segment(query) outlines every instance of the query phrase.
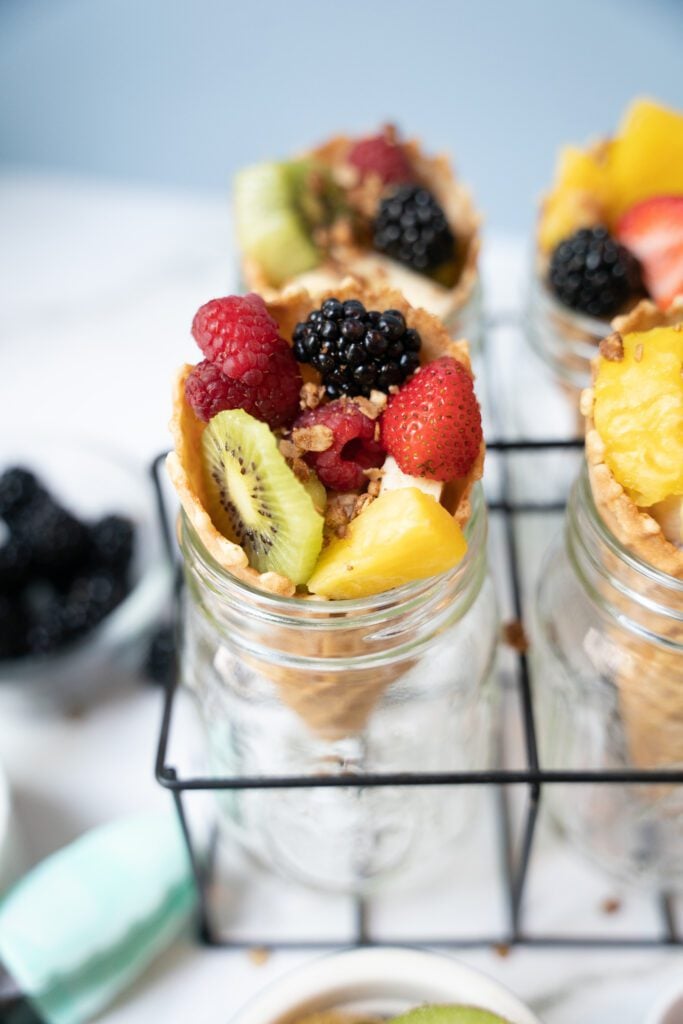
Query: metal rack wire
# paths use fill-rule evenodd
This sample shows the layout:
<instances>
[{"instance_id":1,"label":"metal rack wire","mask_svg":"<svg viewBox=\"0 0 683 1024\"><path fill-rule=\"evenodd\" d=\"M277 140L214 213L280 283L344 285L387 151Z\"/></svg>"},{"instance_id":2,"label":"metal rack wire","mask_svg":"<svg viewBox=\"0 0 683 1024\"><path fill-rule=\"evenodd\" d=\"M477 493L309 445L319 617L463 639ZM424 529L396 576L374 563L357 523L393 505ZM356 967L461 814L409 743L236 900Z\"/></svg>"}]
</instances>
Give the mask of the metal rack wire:
<instances>
[{"instance_id":1,"label":"metal rack wire","mask_svg":"<svg viewBox=\"0 0 683 1024\"><path fill-rule=\"evenodd\" d=\"M455 948L479 946L508 947L519 944L538 947L593 948L627 948L663 945L683 947L683 937L677 927L673 898L664 892L656 897L661 932L655 936L574 935L537 933L527 927L524 918L524 899L533 862L539 813L544 787L559 784L635 785L670 784L683 787L683 769L560 770L543 768L539 757L529 665L525 651L517 651L516 657L515 691L523 725L523 767L472 771L367 773L363 774L211 777L205 776L182 777L168 759L170 732L177 686L172 685L166 690L156 757L156 779L172 794L189 853L199 895L200 936L205 943L238 948L259 945L274 948L325 948L349 943L324 939L272 940L265 936L247 941L216 935L212 929L208 897L214 860L201 855L185 808L185 797L192 791L286 790L343 787L357 790L380 787L450 787L483 785L493 787L497 796L499 857L503 875L506 925L499 933L483 937L402 939L397 945ZM515 520L527 513L547 514L564 510L564 501L516 501L510 485L507 463L511 455L581 450L584 441L577 439L518 440L487 441L487 452L497 453L502 465L499 497L487 503L490 516L501 520L509 570L513 616L523 622L520 558ZM161 476L162 456L157 457L152 468L161 526L170 558L176 560L175 545L165 506ZM360 946L379 943L371 932L365 899L356 897L354 912L354 942ZM519 841L515 840L509 790L514 784L526 787L525 807ZM183 585L178 571L178 589Z\"/></svg>"}]
</instances>

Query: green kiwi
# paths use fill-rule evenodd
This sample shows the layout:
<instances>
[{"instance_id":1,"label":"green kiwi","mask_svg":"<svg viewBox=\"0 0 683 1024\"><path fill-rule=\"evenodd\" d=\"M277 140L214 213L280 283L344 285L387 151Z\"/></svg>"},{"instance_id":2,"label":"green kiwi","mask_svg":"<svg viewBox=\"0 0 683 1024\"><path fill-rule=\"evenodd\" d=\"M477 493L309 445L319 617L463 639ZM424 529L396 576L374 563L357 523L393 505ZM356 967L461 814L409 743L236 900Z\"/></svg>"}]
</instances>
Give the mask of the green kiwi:
<instances>
[{"instance_id":1,"label":"green kiwi","mask_svg":"<svg viewBox=\"0 0 683 1024\"><path fill-rule=\"evenodd\" d=\"M434 1005L419 1007L392 1019L391 1024L510 1024L505 1019L489 1011L472 1006L452 1005Z\"/></svg>"},{"instance_id":2,"label":"green kiwi","mask_svg":"<svg viewBox=\"0 0 683 1024\"><path fill-rule=\"evenodd\" d=\"M322 514L325 510L327 503L327 491L315 473L311 470L307 479L301 483L311 498L315 509Z\"/></svg>"},{"instance_id":3,"label":"green kiwi","mask_svg":"<svg viewBox=\"0 0 683 1024\"><path fill-rule=\"evenodd\" d=\"M275 437L267 425L240 409L222 411L212 418L202 434L202 457L207 496L207 510L216 528L245 549L251 566L261 572L276 571L298 585L306 582L311 575L322 546L324 518L315 510L312 498L290 469L278 448Z\"/></svg>"},{"instance_id":4,"label":"green kiwi","mask_svg":"<svg viewBox=\"0 0 683 1024\"><path fill-rule=\"evenodd\" d=\"M281 163L264 163L249 167L238 174L235 180L235 211L238 240L245 254L257 263L273 285L278 286L290 278L316 267L320 261L320 255L310 236L309 228L299 206L302 182L292 165Z\"/></svg>"}]
</instances>

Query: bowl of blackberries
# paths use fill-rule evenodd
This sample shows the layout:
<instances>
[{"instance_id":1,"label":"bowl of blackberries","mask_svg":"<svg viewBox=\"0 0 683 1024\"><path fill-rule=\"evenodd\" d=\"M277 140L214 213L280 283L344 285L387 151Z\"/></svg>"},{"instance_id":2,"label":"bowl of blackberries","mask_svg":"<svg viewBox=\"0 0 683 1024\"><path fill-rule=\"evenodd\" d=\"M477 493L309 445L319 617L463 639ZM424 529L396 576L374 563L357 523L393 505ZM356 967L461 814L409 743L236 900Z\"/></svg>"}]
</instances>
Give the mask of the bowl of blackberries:
<instances>
[{"instance_id":1,"label":"bowl of blackberries","mask_svg":"<svg viewBox=\"0 0 683 1024\"><path fill-rule=\"evenodd\" d=\"M170 571L156 524L151 484L144 473L121 459L81 445L48 442L41 447L12 450L0 466L0 687L15 687L32 695L39 694L50 699L86 698L139 669L149 646L149 639L169 603Z\"/></svg>"}]
</instances>

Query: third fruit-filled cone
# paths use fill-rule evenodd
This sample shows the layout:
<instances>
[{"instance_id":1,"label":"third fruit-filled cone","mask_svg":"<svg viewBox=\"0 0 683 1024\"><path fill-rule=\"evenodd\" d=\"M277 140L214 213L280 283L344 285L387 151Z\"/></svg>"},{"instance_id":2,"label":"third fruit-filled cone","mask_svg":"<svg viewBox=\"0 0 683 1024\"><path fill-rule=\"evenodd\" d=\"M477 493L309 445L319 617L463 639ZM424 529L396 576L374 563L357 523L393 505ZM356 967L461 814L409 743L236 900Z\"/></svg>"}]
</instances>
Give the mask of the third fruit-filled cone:
<instances>
[{"instance_id":1,"label":"third fruit-filled cone","mask_svg":"<svg viewBox=\"0 0 683 1024\"><path fill-rule=\"evenodd\" d=\"M189 522L213 567L244 585L244 607L265 592L300 629L272 627L268 647L283 657L266 659L253 652L240 655L251 667L276 684L281 698L315 733L332 738L359 732L385 689L411 666L408 660L372 666L373 641L365 628L353 629L358 607L395 605L394 591L457 571L466 556L471 489L483 470L484 443L466 342L453 342L441 322L423 310L412 308L399 293L372 289L350 278L333 291L312 297L305 289L291 290L267 303L257 294L216 298L199 308L191 329L205 359L182 368L177 379L172 427L175 446L167 467ZM287 664L289 654L311 664L302 671Z\"/></svg>"},{"instance_id":2,"label":"third fruit-filled cone","mask_svg":"<svg viewBox=\"0 0 683 1024\"><path fill-rule=\"evenodd\" d=\"M640 767L669 766L683 764L683 467L683 299L679 298L665 312L644 300L630 314L614 321L615 332L602 343L593 367L593 385L582 394L582 410L587 419L586 453L592 492L601 518L635 563L614 557L614 575L625 589L637 589L640 599L636 610L626 596L621 610L638 628L618 634L619 657L616 675L621 713L633 762Z\"/></svg>"}]
</instances>

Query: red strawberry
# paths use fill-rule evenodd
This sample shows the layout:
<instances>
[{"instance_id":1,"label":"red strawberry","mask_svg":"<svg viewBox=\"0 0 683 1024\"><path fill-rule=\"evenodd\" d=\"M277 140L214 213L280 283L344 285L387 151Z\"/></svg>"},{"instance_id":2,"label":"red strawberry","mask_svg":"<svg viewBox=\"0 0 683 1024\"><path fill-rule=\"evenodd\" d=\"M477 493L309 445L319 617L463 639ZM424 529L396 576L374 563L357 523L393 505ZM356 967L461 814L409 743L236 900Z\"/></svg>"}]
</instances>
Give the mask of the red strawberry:
<instances>
[{"instance_id":1,"label":"red strawberry","mask_svg":"<svg viewBox=\"0 0 683 1024\"><path fill-rule=\"evenodd\" d=\"M473 378L464 365L450 357L443 357L424 367L390 400L381 420L381 441L388 453L394 457L401 470L408 475L444 481L466 476L479 454L482 440L481 414L473 387Z\"/></svg>"},{"instance_id":2,"label":"red strawberry","mask_svg":"<svg viewBox=\"0 0 683 1024\"><path fill-rule=\"evenodd\" d=\"M641 262L646 287L661 309L666 309L677 295L683 294L683 196L658 196L640 202L629 209L620 219L617 225L616 236Z\"/></svg>"},{"instance_id":3,"label":"red strawberry","mask_svg":"<svg viewBox=\"0 0 683 1024\"><path fill-rule=\"evenodd\" d=\"M395 131L387 125L380 135L364 138L356 142L352 147L348 156L348 162L358 169L363 179L372 173L376 174L384 184L413 181L415 176L404 149L396 140Z\"/></svg>"}]
</instances>

